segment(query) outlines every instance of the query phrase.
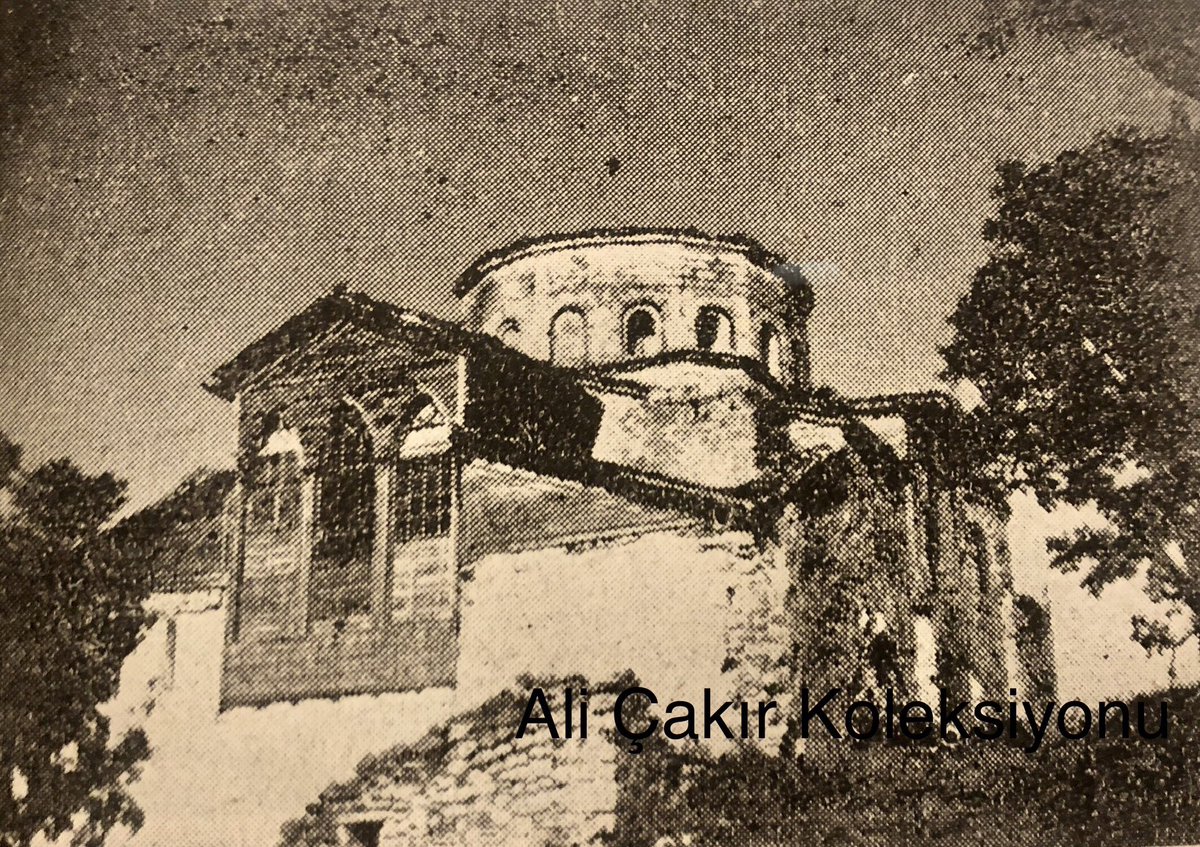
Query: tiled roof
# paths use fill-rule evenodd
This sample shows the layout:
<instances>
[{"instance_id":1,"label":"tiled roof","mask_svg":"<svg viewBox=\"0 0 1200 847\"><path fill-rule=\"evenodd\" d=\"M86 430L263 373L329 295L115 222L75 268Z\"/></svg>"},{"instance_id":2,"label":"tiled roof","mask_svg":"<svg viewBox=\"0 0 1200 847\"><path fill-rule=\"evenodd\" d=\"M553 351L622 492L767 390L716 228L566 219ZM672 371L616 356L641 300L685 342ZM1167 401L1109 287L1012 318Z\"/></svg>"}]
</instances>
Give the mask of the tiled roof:
<instances>
[{"instance_id":1,"label":"tiled roof","mask_svg":"<svg viewBox=\"0 0 1200 847\"><path fill-rule=\"evenodd\" d=\"M192 474L165 498L125 518L108 530L108 537L124 554L143 564L150 575L152 592L189 592L222 587L228 581L227 564L223 551L223 514L226 497L233 487L235 476L232 470L201 470Z\"/></svg>"},{"instance_id":2,"label":"tiled roof","mask_svg":"<svg viewBox=\"0 0 1200 847\"><path fill-rule=\"evenodd\" d=\"M449 353L459 353L469 349L486 350L498 355L522 356L492 337L468 331L456 323L422 313L404 309L361 293L335 289L247 347L233 358L216 368L203 387L222 398L230 401L250 379L295 351L304 349L346 327L351 327L388 339L416 342L429 349Z\"/></svg>"}]
</instances>

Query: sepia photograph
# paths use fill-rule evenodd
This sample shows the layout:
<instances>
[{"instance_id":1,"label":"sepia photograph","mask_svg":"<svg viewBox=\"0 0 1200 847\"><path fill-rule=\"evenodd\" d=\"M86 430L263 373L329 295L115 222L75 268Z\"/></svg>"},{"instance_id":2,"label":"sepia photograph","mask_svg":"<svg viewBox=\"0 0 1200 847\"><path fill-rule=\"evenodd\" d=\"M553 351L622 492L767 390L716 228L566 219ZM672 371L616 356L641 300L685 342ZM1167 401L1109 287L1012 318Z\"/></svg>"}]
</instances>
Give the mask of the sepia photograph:
<instances>
[{"instance_id":1,"label":"sepia photograph","mask_svg":"<svg viewBox=\"0 0 1200 847\"><path fill-rule=\"evenodd\" d=\"M0 0L0 847L1180 847L1200 842L1200 1L1182 0Z\"/></svg>"}]
</instances>

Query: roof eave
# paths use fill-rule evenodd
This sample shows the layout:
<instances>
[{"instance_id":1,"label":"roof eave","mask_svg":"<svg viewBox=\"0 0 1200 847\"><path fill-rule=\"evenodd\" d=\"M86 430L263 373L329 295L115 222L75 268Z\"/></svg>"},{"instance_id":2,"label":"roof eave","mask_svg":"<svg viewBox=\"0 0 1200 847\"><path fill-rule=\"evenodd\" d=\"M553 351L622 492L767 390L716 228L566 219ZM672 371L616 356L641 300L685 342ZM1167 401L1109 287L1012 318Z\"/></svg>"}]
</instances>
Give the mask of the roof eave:
<instances>
[{"instance_id":1,"label":"roof eave","mask_svg":"<svg viewBox=\"0 0 1200 847\"><path fill-rule=\"evenodd\" d=\"M466 295L491 271L540 247L549 247L557 243L606 239L615 242L625 239L644 237L655 237L698 240L742 253L755 265L772 272L787 263L785 258L768 250L757 240L741 233L714 236L694 228L621 227L609 228L602 227L570 233L557 233L522 239L481 255L460 276L454 285L454 293L459 297Z\"/></svg>"}]
</instances>

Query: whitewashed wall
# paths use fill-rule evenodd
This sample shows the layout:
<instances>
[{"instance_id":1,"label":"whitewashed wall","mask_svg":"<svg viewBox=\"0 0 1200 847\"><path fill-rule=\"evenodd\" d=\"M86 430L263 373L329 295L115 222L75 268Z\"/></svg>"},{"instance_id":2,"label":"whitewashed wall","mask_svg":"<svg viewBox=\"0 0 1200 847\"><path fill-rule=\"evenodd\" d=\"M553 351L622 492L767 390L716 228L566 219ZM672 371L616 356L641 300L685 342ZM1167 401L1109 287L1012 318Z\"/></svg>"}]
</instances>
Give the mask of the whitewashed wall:
<instances>
[{"instance_id":1,"label":"whitewashed wall","mask_svg":"<svg viewBox=\"0 0 1200 847\"><path fill-rule=\"evenodd\" d=\"M1149 655L1130 638L1130 616L1140 614L1153 618L1162 613L1146 598L1144 576L1113 583L1097 598L1079 586L1085 571L1064 574L1050 568L1045 540L1085 524L1097 525L1103 522L1094 511L1062 508L1049 515L1030 497L1013 497L1013 514L1009 529L1015 591L1049 600L1054 636L1059 698L1085 700L1157 690L1170 684L1170 655ZM1181 684L1200 681L1200 648L1194 640L1179 650L1176 659L1177 678Z\"/></svg>"},{"instance_id":2,"label":"whitewashed wall","mask_svg":"<svg viewBox=\"0 0 1200 847\"><path fill-rule=\"evenodd\" d=\"M746 604L782 602L784 587L768 561L747 552L748 537L742 534L708 537L677 531L660 531L622 542L487 555L474 564L474 577L463 585L459 688L289 703L217 712L224 611L219 593L154 597L162 617L124 668L121 694L110 710L119 729L140 723L147 731L153 751L132 791L146 814L146 825L138 834L115 833L110 843L135 847L237 847L275 844L282 822L298 815L333 781L347 779L362 757L417 738L430 727L512 685L522 672L538 676L578 674L603 681L629 668L666 700L680 696L700 702L706 684L720 697L733 690L749 695L758 683L721 672L728 650L738 648L737 624L746 618ZM169 671L168 621L175 619L175 669Z\"/></svg>"}]
</instances>

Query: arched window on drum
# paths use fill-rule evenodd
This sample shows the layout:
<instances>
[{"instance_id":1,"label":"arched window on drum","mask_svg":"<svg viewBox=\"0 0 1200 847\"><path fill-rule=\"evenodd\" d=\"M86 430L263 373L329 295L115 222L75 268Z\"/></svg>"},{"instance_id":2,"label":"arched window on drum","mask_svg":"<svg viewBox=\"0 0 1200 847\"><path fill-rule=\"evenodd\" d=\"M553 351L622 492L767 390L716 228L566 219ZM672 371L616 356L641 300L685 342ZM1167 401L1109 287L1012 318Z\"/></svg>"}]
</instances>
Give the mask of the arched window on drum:
<instances>
[{"instance_id":1,"label":"arched window on drum","mask_svg":"<svg viewBox=\"0 0 1200 847\"><path fill-rule=\"evenodd\" d=\"M640 358L654 356L663 349L663 342L660 316L657 309L649 305L640 305L632 308L627 312L624 321L624 348L628 355Z\"/></svg>"},{"instance_id":2,"label":"arched window on drum","mask_svg":"<svg viewBox=\"0 0 1200 847\"><path fill-rule=\"evenodd\" d=\"M777 379L783 379L781 341L777 330L771 323L764 323L760 332L760 354L770 373Z\"/></svg>"},{"instance_id":3,"label":"arched window on drum","mask_svg":"<svg viewBox=\"0 0 1200 847\"><path fill-rule=\"evenodd\" d=\"M558 312L552 320L549 335L550 359L554 363L570 366L582 364L587 360L588 350L588 334L586 317L583 311L576 307L567 307Z\"/></svg>"},{"instance_id":4,"label":"arched window on drum","mask_svg":"<svg viewBox=\"0 0 1200 847\"><path fill-rule=\"evenodd\" d=\"M699 310L695 323L697 348L725 354L735 350L733 327L733 322L727 312L717 306L704 306Z\"/></svg>"}]
</instances>

